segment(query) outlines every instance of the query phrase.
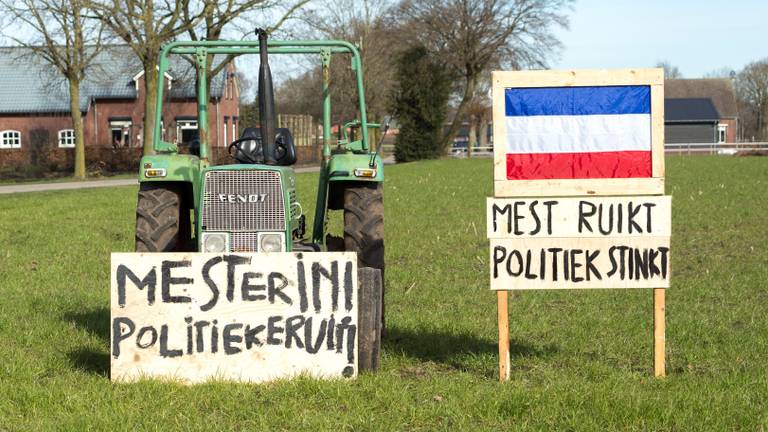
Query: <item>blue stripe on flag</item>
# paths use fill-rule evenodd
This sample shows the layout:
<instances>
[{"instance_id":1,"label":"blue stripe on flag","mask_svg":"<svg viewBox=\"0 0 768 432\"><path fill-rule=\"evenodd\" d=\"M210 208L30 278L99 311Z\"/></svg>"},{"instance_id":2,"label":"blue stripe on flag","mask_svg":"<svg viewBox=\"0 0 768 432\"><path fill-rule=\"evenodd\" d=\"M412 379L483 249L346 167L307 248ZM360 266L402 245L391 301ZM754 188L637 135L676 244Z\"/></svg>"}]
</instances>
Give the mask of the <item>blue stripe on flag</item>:
<instances>
[{"instance_id":1,"label":"blue stripe on flag","mask_svg":"<svg viewBox=\"0 0 768 432\"><path fill-rule=\"evenodd\" d=\"M506 116L586 115L611 114L650 114L650 86L599 86L595 87L566 87L544 88L505 88L505 108Z\"/></svg>"}]
</instances>

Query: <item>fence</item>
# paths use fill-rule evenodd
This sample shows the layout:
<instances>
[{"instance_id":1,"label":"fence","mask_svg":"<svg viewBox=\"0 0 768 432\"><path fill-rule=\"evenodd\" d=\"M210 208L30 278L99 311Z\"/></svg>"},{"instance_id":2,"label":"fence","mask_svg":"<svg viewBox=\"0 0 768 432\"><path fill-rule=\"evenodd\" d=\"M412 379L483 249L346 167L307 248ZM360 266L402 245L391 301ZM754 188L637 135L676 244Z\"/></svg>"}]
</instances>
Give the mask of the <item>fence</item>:
<instances>
[{"instance_id":1,"label":"fence","mask_svg":"<svg viewBox=\"0 0 768 432\"><path fill-rule=\"evenodd\" d=\"M294 143L297 147L301 147L317 145L318 135L318 128L315 124L311 115L288 115L280 114L278 117L278 127L283 128L287 128L290 130L293 137Z\"/></svg>"},{"instance_id":2,"label":"fence","mask_svg":"<svg viewBox=\"0 0 768 432\"><path fill-rule=\"evenodd\" d=\"M768 152L768 142L745 142L741 143L673 143L669 143L665 144L665 154L672 154L687 155L696 154L709 154L732 155L741 153L762 152Z\"/></svg>"},{"instance_id":3,"label":"fence","mask_svg":"<svg viewBox=\"0 0 768 432\"><path fill-rule=\"evenodd\" d=\"M460 158L465 157L493 157L493 144L485 146L474 146L468 151L468 147L456 147L452 148L450 152L451 156Z\"/></svg>"}]
</instances>

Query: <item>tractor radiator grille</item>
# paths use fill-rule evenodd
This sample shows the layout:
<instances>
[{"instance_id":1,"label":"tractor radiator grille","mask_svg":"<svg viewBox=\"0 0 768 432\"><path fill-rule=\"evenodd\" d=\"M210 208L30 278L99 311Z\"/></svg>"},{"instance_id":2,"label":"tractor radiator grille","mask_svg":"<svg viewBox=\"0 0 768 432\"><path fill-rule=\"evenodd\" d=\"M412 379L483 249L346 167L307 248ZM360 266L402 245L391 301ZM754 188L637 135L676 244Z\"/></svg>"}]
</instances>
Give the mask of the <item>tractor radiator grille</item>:
<instances>
[{"instance_id":1,"label":"tractor radiator grille","mask_svg":"<svg viewBox=\"0 0 768 432\"><path fill-rule=\"evenodd\" d=\"M231 240L231 252L247 252L258 251L258 234L255 232L238 232L232 233Z\"/></svg>"},{"instance_id":2,"label":"tractor radiator grille","mask_svg":"<svg viewBox=\"0 0 768 432\"><path fill-rule=\"evenodd\" d=\"M252 237L233 236L233 248L239 247L245 244L256 244L255 231L285 231L285 211L280 174L274 171L254 170L220 170L218 171L208 171L205 176L202 209L202 226L205 231L218 231L247 233L254 232Z\"/></svg>"}]
</instances>

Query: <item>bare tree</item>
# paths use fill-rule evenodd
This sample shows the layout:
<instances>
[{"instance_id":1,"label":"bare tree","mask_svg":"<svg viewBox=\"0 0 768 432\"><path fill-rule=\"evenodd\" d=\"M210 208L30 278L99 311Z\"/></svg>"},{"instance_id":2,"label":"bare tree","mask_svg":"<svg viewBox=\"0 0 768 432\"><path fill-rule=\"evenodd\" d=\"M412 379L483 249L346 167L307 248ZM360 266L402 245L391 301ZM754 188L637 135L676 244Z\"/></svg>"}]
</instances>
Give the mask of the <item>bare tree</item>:
<instances>
[{"instance_id":1,"label":"bare tree","mask_svg":"<svg viewBox=\"0 0 768 432\"><path fill-rule=\"evenodd\" d=\"M252 80L242 71L238 70L236 73L236 77L238 85L238 89L239 93L238 95L240 104L251 102L248 100L250 92L253 86Z\"/></svg>"},{"instance_id":2,"label":"bare tree","mask_svg":"<svg viewBox=\"0 0 768 432\"><path fill-rule=\"evenodd\" d=\"M459 129L469 104L474 98L484 76L494 67L519 68L526 66L546 67L548 58L562 46L552 31L557 27L567 28L569 22L563 12L570 7L571 0L403 0L400 7L401 17L409 23L403 28L410 29L410 38L424 44L445 62L453 75L459 80L458 101L455 116L442 142L443 149L448 147Z\"/></svg>"},{"instance_id":3,"label":"bare tree","mask_svg":"<svg viewBox=\"0 0 768 432\"><path fill-rule=\"evenodd\" d=\"M263 15L278 15L271 25L265 27L271 33L292 17L301 8L310 0L296 0L287 6L282 1L268 0L229 0L225 1L213 0L203 0L203 8L208 11L198 25L192 25L188 27L186 32L190 39L194 41L203 39L210 41L222 39L227 29L235 30L233 35L239 32L234 38L242 39L253 33L255 26L239 25L238 21L248 17L255 18L254 13L260 13L262 22L270 20ZM207 83L206 94L210 95L210 87L212 78L218 75L237 55L229 54L215 64L213 56L207 56L206 73L208 79ZM186 22L194 22L193 13L190 9L196 7L190 3L184 8L184 18Z\"/></svg>"},{"instance_id":4,"label":"bare tree","mask_svg":"<svg viewBox=\"0 0 768 432\"><path fill-rule=\"evenodd\" d=\"M75 139L74 177L84 179L86 174L83 123L80 108L80 86L85 77L86 72L94 62L102 48L102 25L86 18L83 14L84 0L0 0L0 6L10 18L22 24L20 28L14 28L14 32L4 35L41 58L65 78L68 82L70 109ZM30 38L21 38L18 34L31 34Z\"/></svg>"},{"instance_id":5,"label":"bare tree","mask_svg":"<svg viewBox=\"0 0 768 432\"><path fill-rule=\"evenodd\" d=\"M322 85L322 73L319 66L311 69L294 78L290 78L282 82L276 89L275 94L276 108L277 112L284 114L307 114L312 116L316 119L322 118L323 112Z\"/></svg>"},{"instance_id":6,"label":"bare tree","mask_svg":"<svg viewBox=\"0 0 768 432\"><path fill-rule=\"evenodd\" d=\"M174 2L149 0L88 0L91 9L96 17L113 33L127 44L138 58L142 65L144 74L144 87L145 101L143 125L143 146L145 155L153 152L153 133L154 129L157 97L156 92L158 80L158 59L162 45L179 37L210 13L211 2L204 2L194 14L189 11L191 0L178 0Z\"/></svg>"},{"instance_id":7,"label":"bare tree","mask_svg":"<svg viewBox=\"0 0 768 432\"><path fill-rule=\"evenodd\" d=\"M485 147L488 145L487 140L487 131L491 118L491 102L483 91L478 91L474 99L467 104L466 114L469 124L469 130L467 156L471 158L475 146Z\"/></svg>"},{"instance_id":8,"label":"bare tree","mask_svg":"<svg viewBox=\"0 0 768 432\"><path fill-rule=\"evenodd\" d=\"M754 137L759 140L764 140L768 139L768 58L747 64L742 71L737 74L735 81L735 85L738 98L743 102L743 107L747 109L748 113L743 113L742 117L746 120L753 119L751 122L745 122L743 136L748 137Z\"/></svg>"},{"instance_id":9,"label":"bare tree","mask_svg":"<svg viewBox=\"0 0 768 432\"><path fill-rule=\"evenodd\" d=\"M391 1L354 0L321 0L313 2L314 8L308 9L301 16L307 27L305 36L344 40L357 44L359 49L363 68L363 83L366 99L366 106L370 119L375 121L385 116L387 110L394 77L394 60L398 53L399 41L398 26L391 23ZM332 105L334 112L334 121L346 121L358 116L357 91L354 75L347 62L334 61L331 65L331 82L334 100ZM312 73L320 82L321 77L319 69L315 69Z\"/></svg>"},{"instance_id":10,"label":"bare tree","mask_svg":"<svg viewBox=\"0 0 768 432\"><path fill-rule=\"evenodd\" d=\"M736 74L736 71L729 67L721 67L708 72L703 74L702 78L710 78L712 79L717 78L735 78Z\"/></svg>"},{"instance_id":11,"label":"bare tree","mask_svg":"<svg viewBox=\"0 0 768 432\"><path fill-rule=\"evenodd\" d=\"M664 69L664 79L677 79L684 78L678 67L674 65L668 60L661 60L656 63L656 67Z\"/></svg>"}]
</instances>

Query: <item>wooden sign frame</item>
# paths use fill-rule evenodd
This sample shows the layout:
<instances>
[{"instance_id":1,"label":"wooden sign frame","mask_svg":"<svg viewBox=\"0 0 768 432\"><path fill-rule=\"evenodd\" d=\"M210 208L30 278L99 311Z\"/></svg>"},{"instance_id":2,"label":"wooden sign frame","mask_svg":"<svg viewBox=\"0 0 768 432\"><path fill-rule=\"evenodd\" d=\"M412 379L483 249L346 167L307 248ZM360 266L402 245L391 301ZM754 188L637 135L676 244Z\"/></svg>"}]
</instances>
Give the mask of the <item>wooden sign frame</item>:
<instances>
[{"instance_id":1,"label":"wooden sign frame","mask_svg":"<svg viewBox=\"0 0 768 432\"><path fill-rule=\"evenodd\" d=\"M650 85L651 99L651 130L652 178L595 179L507 180L506 175L506 156L504 146L494 145L494 197L552 196L625 195L664 195L664 122L663 69L657 68L640 69L531 71L492 71L492 88L493 96L503 94L505 88L569 87L596 86ZM505 118L504 97L493 97L493 135L496 141L506 136L506 122L496 120Z\"/></svg>"},{"instance_id":2,"label":"wooden sign frame","mask_svg":"<svg viewBox=\"0 0 768 432\"><path fill-rule=\"evenodd\" d=\"M533 71L492 71L494 158L494 198L501 198L599 196L612 196L616 197L635 195L646 196L665 195L664 138L664 76L662 68L641 68L637 69L600 69ZM505 106L504 89L509 88L534 88L600 86L633 86L642 85L650 87L651 147L651 177L639 178L583 179L508 180L506 174L506 146L499 143L507 136L506 123L498 120L505 118ZM665 361L665 288L653 287L653 367L656 378L666 376ZM507 290L498 290L497 302L499 345L499 381L508 381L510 377L509 317L508 313L509 295Z\"/></svg>"}]
</instances>

